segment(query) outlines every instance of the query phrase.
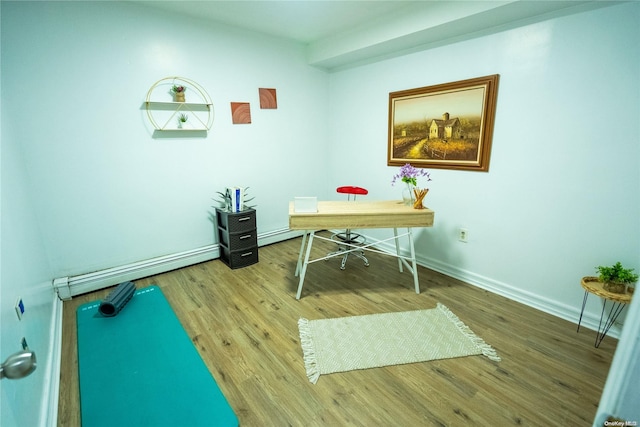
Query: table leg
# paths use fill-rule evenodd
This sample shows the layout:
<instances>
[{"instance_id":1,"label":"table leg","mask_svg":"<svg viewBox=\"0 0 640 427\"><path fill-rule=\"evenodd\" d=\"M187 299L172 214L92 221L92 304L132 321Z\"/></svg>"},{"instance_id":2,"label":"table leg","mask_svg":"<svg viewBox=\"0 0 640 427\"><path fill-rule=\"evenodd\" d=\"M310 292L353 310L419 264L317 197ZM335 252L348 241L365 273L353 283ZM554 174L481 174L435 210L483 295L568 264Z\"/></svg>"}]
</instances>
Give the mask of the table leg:
<instances>
[{"instance_id":1,"label":"table leg","mask_svg":"<svg viewBox=\"0 0 640 427\"><path fill-rule=\"evenodd\" d=\"M314 231L309 233L309 240L307 246L304 262L301 269L299 283L296 298L298 300L300 299L304 281L305 276L308 265L310 254L314 236Z\"/></svg>"},{"instance_id":2,"label":"table leg","mask_svg":"<svg viewBox=\"0 0 640 427\"><path fill-rule=\"evenodd\" d=\"M305 247L307 236L307 231L306 229L303 235L303 236L298 259L295 272L295 277L297 277L298 276L300 272L303 253Z\"/></svg>"},{"instance_id":3,"label":"table leg","mask_svg":"<svg viewBox=\"0 0 640 427\"><path fill-rule=\"evenodd\" d=\"M607 303L607 299L603 299L603 308L601 314L600 322L598 328L598 332L595 343L595 347L598 348L600 344L608 332L610 328L615 322L618 317L622 312L626 305L621 303L613 302L608 315L606 322L602 325L603 318Z\"/></svg>"},{"instance_id":4,"label":"table leg","mask_svg":"<svg viewBox=\"0 0 640 427\"><path fill-rule=\"evenodd\" d=\"M414 243L412 235L412 229L407 227L410 249L413 275L414 279L415 290L416 294L420 293L419 283L417 269L415 252Z\"/></svg>"},{"instance_id":5,"label":"table leg","mask_svg":"<svg viewBox=\"0 0 640 427\"><path fill-rule=\"evenodd\" d=\"M399 243L398 239L398 235L397 228L394 228L394 238L396 250L396 253L398 261L399 270L402 274L403 268L402 261L400 257L401 256Z\"/></svg>"},{"instance_id":6,"label":"table leg","mask_svg":"<svg viewBox=\"0 0 640 427\"><path fill-rule=\"evenodd\" d=\"M585 291L583 299L583 301L578 323L577 332L579 332L581 321L586 304L588 295L589 294L588 291Z\"/></svg>"}]
</instances>

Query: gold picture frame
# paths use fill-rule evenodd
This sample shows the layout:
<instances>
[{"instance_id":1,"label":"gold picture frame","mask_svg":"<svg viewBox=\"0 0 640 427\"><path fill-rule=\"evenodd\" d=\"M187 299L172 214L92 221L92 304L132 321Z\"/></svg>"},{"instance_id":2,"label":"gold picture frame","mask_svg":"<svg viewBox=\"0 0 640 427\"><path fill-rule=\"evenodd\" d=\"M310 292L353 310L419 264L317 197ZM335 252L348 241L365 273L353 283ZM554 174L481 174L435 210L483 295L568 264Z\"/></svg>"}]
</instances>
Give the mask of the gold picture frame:
<instances>
[{"instance_id":1,"label":"gold picture frame","mask_svg":"<svg viewBox=\"0 0 640 427\"><path fill-rule=\"evenodd\" d=\"M488 172L494 124L499 74L431 86L389 93L388 166L401 166L408 163L416 167L479 171Z\"/></svg>"}]
</instances>

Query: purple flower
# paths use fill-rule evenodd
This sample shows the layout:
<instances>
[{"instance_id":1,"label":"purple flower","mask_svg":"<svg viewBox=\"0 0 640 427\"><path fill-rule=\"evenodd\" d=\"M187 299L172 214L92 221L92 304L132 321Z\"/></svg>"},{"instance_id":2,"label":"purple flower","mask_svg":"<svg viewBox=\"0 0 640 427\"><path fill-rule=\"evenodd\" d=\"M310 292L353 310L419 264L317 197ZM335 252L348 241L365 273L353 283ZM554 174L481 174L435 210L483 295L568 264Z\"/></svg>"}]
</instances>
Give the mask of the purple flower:
<instances>
[{"instance_id":1,"label":"purple flower","mask_svg":"<svg viewBox=\"0 0 640 427\"><path fill-rule=\"evenodd\" d=\"M427 181L431 181L430 174L429 172L423 169L418 169L408 163L402 166L399 173L393 176L392 185L395 185L397 179L401 179L401 181L412 185L417 187L417 178L423 176L427 178Z\"/></svg>"}]
</instances>

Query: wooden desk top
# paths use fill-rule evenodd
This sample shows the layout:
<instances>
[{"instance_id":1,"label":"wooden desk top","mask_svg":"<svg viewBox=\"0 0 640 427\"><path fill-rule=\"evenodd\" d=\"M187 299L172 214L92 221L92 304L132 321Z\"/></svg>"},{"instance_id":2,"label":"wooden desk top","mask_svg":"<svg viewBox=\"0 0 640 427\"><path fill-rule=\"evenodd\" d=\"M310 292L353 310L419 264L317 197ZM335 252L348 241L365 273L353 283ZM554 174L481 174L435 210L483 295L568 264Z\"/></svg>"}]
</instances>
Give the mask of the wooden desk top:
<instances>
[{"instance_id":1,"label":"wooden desk top","mask_svg":"<svg viewBox=\"0 0 640 427\"><path fill-rule=\"evenodd\" d=\"M318 212L312 213L304 213L294 212L294 202L290 202L289 209L289 229L296 230L348 229L380 228L423 227L432 227L434 220L434 211L428 208L418 209L406 205L400 200L392 201L318 201Z\"/></svg>"},{"instance_id":2,"label":"wooden desk top","mask_svg":"<svg viewBox=\"0 0 640 427\"><path fill-rule=\"evenodd\" d=\"M587 291L591 293L606 299L616 302L626 304L630 302L634 292L624 294L611 292L604 289L603 283L599 281L597 277L589 277L583 277L581 281L581 286Z\"/></svg>"}]
</instances>

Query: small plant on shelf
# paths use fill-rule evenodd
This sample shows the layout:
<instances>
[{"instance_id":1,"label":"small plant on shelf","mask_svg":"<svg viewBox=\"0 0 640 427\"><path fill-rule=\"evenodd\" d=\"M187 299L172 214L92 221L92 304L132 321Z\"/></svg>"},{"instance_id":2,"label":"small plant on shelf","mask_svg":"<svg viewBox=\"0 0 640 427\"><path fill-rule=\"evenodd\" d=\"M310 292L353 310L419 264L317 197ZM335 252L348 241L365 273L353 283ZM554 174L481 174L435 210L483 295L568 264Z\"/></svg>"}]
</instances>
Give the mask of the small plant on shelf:
<instances>
[{"instance_id":1,"label":"small plant on shelf","mask_svg":"<svg viewBox=\"0 0 640 427\"><path fill-rule=\"evenodd\" d=\"M188 115L187 115L183 113L179 115L178 120L178 128L182 128L184 124L185 123L186 123L188 119Z\"/></svg>"},{"instance_id":2,"label":"small plant on shelf","mask_svg":"<svg viewBox=\"0 0 640 427\"><path fill-rule=\"evenodd\" d=\"M181 85L176 85L174 84L171 89L171 92L174 96L175 101L178 102L185 102L185 97L186 87Z\"/></svg>"},{"instance_id":3,"label":"small plant on shelf","mask_svg":"<svg viewBox=\"0 0 640 427\"><path fill-rule=\"evenodd\" d=\"M609 266L599 266L595 268L599 275L598 280L603 283L605 290L616 293L626 293L629 288L635 288L635 284L640 276L635 273L633 268L624 268L620 262L616 262L616 264Z\"/></svg>"}]
</instances>

